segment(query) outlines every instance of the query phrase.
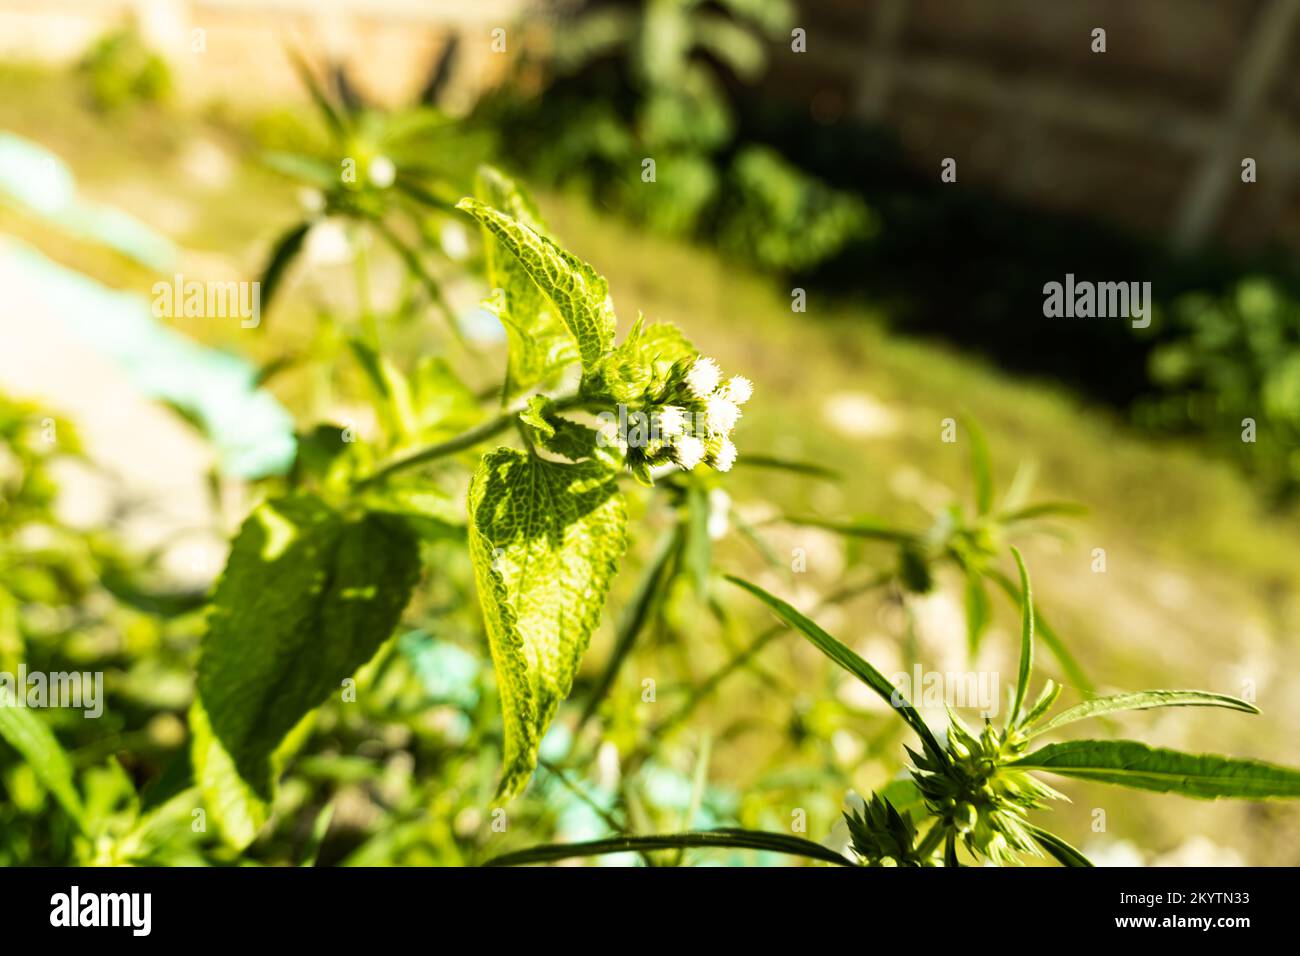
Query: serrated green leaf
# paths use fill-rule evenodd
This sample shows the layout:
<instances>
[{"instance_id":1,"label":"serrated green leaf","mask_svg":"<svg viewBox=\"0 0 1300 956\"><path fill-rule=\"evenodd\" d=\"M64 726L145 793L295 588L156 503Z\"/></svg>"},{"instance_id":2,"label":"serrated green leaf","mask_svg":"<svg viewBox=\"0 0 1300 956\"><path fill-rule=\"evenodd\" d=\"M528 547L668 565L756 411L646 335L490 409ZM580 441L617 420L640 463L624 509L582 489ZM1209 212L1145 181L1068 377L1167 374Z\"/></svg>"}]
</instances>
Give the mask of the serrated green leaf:
<instances>
[{"instance_id":1,"label":"serrated green leaf","mask_svg":"<svg viewBox=\"0 0 1300 956\"><path fill-rule=\"evenodd\" d=\"M484 245L487 279L490 288L499 291L484 305L499 318L506 330L509 361L507 399L551 378L554 373L578 357L575 341L553 305L519 260L494 233L486 223L480 222ZM541 216L531 198L520 185L493 167L483 166L478 171L475 182L475 196L486 206L501 211L541 236L548 235Z\"/></svg>"},{"instance_id":2,"label":"serrated green leaf","mask_svg":"<svg viewBox=\"0 0 1300 956\"><path fill-rule=\"evenodd\" d=\"M1230 696L1197 690L1152 690L1114 695L1086 701L1064 710L1046 724L1034 730L1032 736L1037 736L1076 721L1119 711L1181 706L1220 707L1255 714L1260 711L1250 703Z\"/></svg>"},{"instance_id":3,"label":"serrated green leaf","mask_svg":"<svg viewBox=\"0 0 1300 956\"><path fill-rule=\"evenodd\" d=\"M829 658L859 679L897 711L903 719L918 735L933 758L946 764L945 752L919 713L897 688L874 667L789 604L759 587L732 575L727 575L726 579L751 593L776 613L784 622L802 633Z\"/></svg>"},{"instance_id":4,"label":"serrated green leaf","mask_svg":"<svg viewBox=\"0 0 1300 956\"><path fill-rule=\"evenodd\" d=\"M50 793L82 832L86 832L82 801L75 784L72 764L53 732L35 712L6 699L9 691L0 689L0 737L18 752L31 768L40 782Z\"/></svg>"},{"instance_id":5,"label":"serrated green leaf","mask_svg":"<svg viewBox=\"0 0 1300 956\"><path fill-rule=\"evenodd\" d=\"M676 326L666 323L645 324L641 316L622 342L605 358L597 372L585 376L583 386L584 393L633 406L662 401L673 380L698 355L697 351Z\"/></svg>"},{"instance_id":6,"label":"serrated green leaf","mask_svg":"<svg viewBox=\"0 0 1300 956\"><path fill-rule=\"evenodd\" d=\"M593 371L612 346L615 330L615 317L608 299L608 283L591 267L527 225L475 199L465 197L456 206L480 222L516 260L554 308L576 342L584 371Z\"/></svg>"},{"instance_id":7,"label":"serrated green leaf","mask_svg":"<svg viewBox=\"0 0 1300 956\"><path fill-rule=\"evenodd\" d=\"M539 743L560 702L568 695L579 664L597 624L608 589L626 545L626 510L612 474L598 463L566 464L551 462L517 450L502 448L485 455L471 483L469 492L470 550L503 707L504 735L504 767L499 793L507 798L519 792L535 768Z\"/></svg>"},{"instance_id":8,"label":"serrated green leaf","mask_svg":"<svg viewBox=\"0 0 1300 956\"><path fill-rule=\"evenodd\" d=\"M198 692L214 733L241 776L260 799L269 799L274 781L269 758L293 727L371 657L392 632L417 580L420 565L416 538L405 522L376 513L345 518L313 495L295 495L259 505L242 526L214 595L208 630L202 641L198 672Z\"/></svg>"},{"instance_id":9,"label":"serrated green leaf","mask_svg":"<svg viewBox=\"0 0 1300 956\"><path fill-rule=\"evenodd\" d=\"M1221 797L1260 799L1272 797L1300 797L1300 771L1266 762L1213 755L1193 755L1131 741L1105 741L1085 740L1050 744L1008 765L1020 769L1049 771L1056 774L1158 792L1177 792L1188 796L1210 799Z\"/></svg>"}]
</instances>

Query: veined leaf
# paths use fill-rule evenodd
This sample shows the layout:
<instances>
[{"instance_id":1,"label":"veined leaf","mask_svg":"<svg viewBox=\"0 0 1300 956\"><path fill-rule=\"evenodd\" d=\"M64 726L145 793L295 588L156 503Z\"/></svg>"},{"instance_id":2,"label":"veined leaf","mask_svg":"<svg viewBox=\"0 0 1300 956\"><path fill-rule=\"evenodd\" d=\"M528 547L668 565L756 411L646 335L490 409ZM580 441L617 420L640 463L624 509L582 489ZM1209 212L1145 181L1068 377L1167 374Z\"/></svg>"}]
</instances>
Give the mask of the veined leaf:
<instances>
[{"instance_id":1,"label":"veined leaf","mask_svg":"<svg viewBox=\"0 0 1300 956\"><path fill-rule=\"evenodd\" d=\"M85 833L84 808L75 784L72 764L53 732L36 713L24 707L18 707L6 690L0 690L0 737L18 752L31 768L40 782L62 807L80 830Z\"/></svg>"},{"instance_id":2,"label":"veined leaf","mask_svg":"<svg viewBox=\"0 0 1300 956\"><path fill-rule=\"evenodd\" d=\"M786 602L757 586L737 577L728 575L728 580L750 592L776 613L785 623L801 632L829 658L859 679L894 708L917 734L931 754L942 762L946 762L943 749L919 713L894 685L869 663Z\"/></svg>"},{"instance_id":3,"label":"veined leaf","mask_svg":"<svg viewBox=\"0 0 1300 956\"><path fill-rule=\"evenodd\" d=\"M657 850L691 848L726 848L760 850L804 857L843 866L853 866L849 859L817 843L784 834L729 828L664 835L624 836L571 844L549 844L499 856L486 862L484 866L512 866L553 862L564 859L624 852L643 852Z\"/></svg>"},{"instance_id":4,"label":"veined leaf","mask_svg":"<svg viewBox=\"0 0 1300 956\"><path fill-rule=\"evenodd\" d=\"M600 615L608 589L626 545L626 510L612 473L597 463L560 464L505 447L484 456L469 489L470 550L504 712L504 765L499 794L509 797L520 791L535 767L539 743L561 700L566 697Z\"/></svg>"},{"instance_id":5,"label":"veined leaf","mask_svg":"<svg viewBox=\"0 0 1300 956\"><path fill-rule=\"evenodd\" d=\"M553 305L516 256L495 234L485 222L480 221L484 244L487 278L490 288L500 291L485 304L502 322L508 338L509 372L508 398L534 386L577 357L575 341ZM483 166L478 171L475 183L475 196L487 206L502 211L542 237L547 234L535 204L521 186L493 167Z\"/></svg>"},{"instance_id":6,"label":"veined leaf","mask_svg":"<svg viewBox=\"0 0 1300 956\"><path fill-rule=\"evenodd\" d=\"M465 197L456 206L475 218L499 240L504 248L516 258L523 269L554 307L576 342L584 371L593 371L612 345L615 331L615 317L608 298L608 283L590 266L525 224L475 199Z\"/></svg>"},{"instance_id":7,"label":"veined leaf","mask_svg":"<svg viewBox=\"0 0 1300 956\"><path fill-rule=\"evenodd\" d=\"M1106 741L1087 740L1050 744L1008 765L1019 769L1048 771L1056 774L1158 792L1176 792L1199 798L1233 797L1251 799L1275 797L1300 797L1300 771L1260 761L1209 755L1193 755L1131 741Z\"/></svg>"},{"instance_id":8,"label":"veined leaf","mask_svg":"<svg viewBox=\"0 0 1300 956\"><path fill-rule=\"evenodd\" d=\"M1095 865L1078 850L1061 838L1050 832L1031 824L1022 824L1030 833L1033 838L1050 855L1063 865L1069 867L1091 868Z\"/></svg>"},{"instance_id":9,"label":"veined leaf","mask_svg":"<svg viewBox=\"0 0 1300 956\"><path fill-rule=\"evenodd\" d=\"M1036 736L1058 728L1064 725L1091 717L1121 711L1180 706L1195 706L1218 707L1256 714L1260 711L1250 703L1230 696L1195 690L1153 690L1121 694L1088 700L1067 709L1042 726L1034 730L1031 736Z\"/></svg>"},{"instance_id":10,"label":"veined leaf","mask_svg":"<svg viewBox=\"0 0 1300 956\"><path fill-rule=\"evenodd\" d=\"M214 734L249 787L261 800L271 797L273 778L269 757L294 726L371 657L392 632L417 580L420 566L416 539L404 521L377 513L346 519L313 495L295 495L259 505L240 530L214 596L208 631L203 639L198 669L198 692Z\"/></svg>"}]
</instances>

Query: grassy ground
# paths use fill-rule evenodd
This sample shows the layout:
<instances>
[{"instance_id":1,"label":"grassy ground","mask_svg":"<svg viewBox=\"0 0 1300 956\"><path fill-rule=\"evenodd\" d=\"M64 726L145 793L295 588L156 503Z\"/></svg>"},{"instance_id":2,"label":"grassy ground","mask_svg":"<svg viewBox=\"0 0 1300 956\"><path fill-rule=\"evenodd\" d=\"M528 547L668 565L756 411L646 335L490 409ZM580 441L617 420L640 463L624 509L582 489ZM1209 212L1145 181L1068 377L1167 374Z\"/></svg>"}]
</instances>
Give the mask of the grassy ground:
<instances>
[{"instance_id":1,"label":"grassy ground","mask_svg":"<svg viewBox=\"0 0 1300 956\"><path fill-rule=\"evenodd\" d=\"M1026 545L1041 604L1101 688L1194 687L1241 695L1253 686L1261 718L1177 709L1117 722L1124 735L1169 745L1299 763L1300 700L1288 692L1288 676L1297 673L1300 575L1300 519L1271 512L1238 474L1184 446L1153 442L1130 431L1108 411L1084 405L1051 382L1014 378L946 347L883 333L869 303L829 303L809 289L806 313L791 312L788 293L762 277L742 274L702 250L658 239L561 196L543 203L556 232L609 278L620 314L675 321L727 371L748 375L758 386L737 436L742 450L815 460L844 474L838 483L741 468L728 486L742 514L760 521L777 509L835 517L874 513L901 523L927 523L926 503L969 494L966 444L941 442L942 420L970 414L986 431L1002 488L1022 462L1037 467L1037 497L1079 501L1091 510L1067 539L1035 539ZM72 79L5 71L0 124L63 155L91 196L123 207L177 240L192 267L253 276L270 241L295 215L292 191L246 160L247 139L224 123L145 110L105 120L88 111ZM844 788L879 786L897 762L833 732L830 748L807 744L800 730L820 726L816 692L829 678L816 654L790 637L765 651L760 674L735 678L692 725L692 733L734 722L715 749L714 774L748 796L766 792L766 808L810 806L809 835L828 827L841 793L803 794L798 773L832 764L845 770ZM1147 860L1221 862L1299 864L1300 811L1278 805L1216 804L1071 785L1074 803L1057 811L1060 831L1085 848L1115 855L1117 841L1137 841ZM767 534L783 561L798 547L809 555L806 578L764 570L750 547L731 539L721 546L721 564L765 579L805 604L843 578L843 553L827 536L774 525ZM820 622L887 668L902 665L899 613L886 601L830 612ZM946 580L940 593L914 607L922 660L935 669L962 667L958 588ZM0 231L14 232L107 283L146 292L154 277L0 211ZM202 329L201 337L265 357L300 346L307 319L299 309L256 340L230 330ZM1002 605L977 668L1005 667L1013 644L1014 613ZM726 656L720 645L701 637L688 666L701 675ZM780 732L775 737L746 731L738 715ZM210 146L206 172L192 149L197 139ZM1091 570L1096 548L1106 549L1106 573ZM1106 810L1105 832L1094 832L1095 809ZM1033 336L1033 327L1009 324L1007 334ZM602 661L608 634L597 641L592 660ZM867 560L890 561L888 551L867 551ZM632 668L654 668L654 651ZM277 386L293 402L293 382Z\"/></svg>"}]
</instances>

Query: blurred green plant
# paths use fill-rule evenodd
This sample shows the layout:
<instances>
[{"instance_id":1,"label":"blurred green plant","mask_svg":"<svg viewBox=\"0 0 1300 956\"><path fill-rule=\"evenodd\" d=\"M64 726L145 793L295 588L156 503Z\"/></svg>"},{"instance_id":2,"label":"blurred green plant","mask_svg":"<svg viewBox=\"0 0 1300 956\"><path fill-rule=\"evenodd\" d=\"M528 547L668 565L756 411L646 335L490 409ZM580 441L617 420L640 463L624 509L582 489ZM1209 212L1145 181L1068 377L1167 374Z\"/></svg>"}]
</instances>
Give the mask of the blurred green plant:
<instances>
[{"instance_id":1,"label":"blurred green plant","mask_svg":"<svg viewBox=\"0 0 1300 956\"><path fill-rule=\"evenodd\" d=\"M1169 311L1167 325L1150 358L1150 375L1163 393L1138 404L1134 415L1141 425L1169 431L1197 431L1216 447L1289 497L1300 488L1300 301L1275 281L1259 278L1242 280L1224 294L1193 293L1176 300Z\"/></svg>"},{"instance_id":2,"label":"blurred green plant","mask_svg":"<svg viewBox=\"0 0 1300 956\"><path fill-rule=\"evenodd\" d=\"M1018 535L1038 533L1059 534L1050 519L1080 515L1087 509L1068 501L1028 501L1033 479L1032 471L1022 467L1016 474L999 504L996 495L991 462L985 435L974 421L966 419L961 423L971 450L970 463L974 493L973 509L958 499L935 513L929 528L907 529L869 515L845 521L787 515L786 520L793 524L826 529L855 542L881 542L897 547L896 579L907 594L926 594L934 588L939 567L946 565L956 568L962 576L969 656L974 659L992 614L988 592L989 581L1017 607L1024 597L1012 577L996 565L998 557L1005 553L1007 542ZM1040 614L1037 625L1041 637L1061 667L1066 678L1081 691L1092 691L1092 683L1068 649ZM850 560L859 560L864 556L859 548L850 551Z\"/></svg>"},{"instance_id":3,"label":"blurred green plant","mask_svg":"<svg viewBox=\"0 0 1300 956\"><path fill-rule=\"evenodd\" d=\"M344 226L356 270L361 319L370 327L374 347L374 317L365 258L370 236L375 234L403 264L403 274L442 314L457 337L462 331L444 295L432 260L461 260L467 253L454 210L455 201L466 191L474 170L490 150L489 138L428 105L389 112L368 108L354 98L342 98L328 90L298 53L289 55L315 106L326 139L308 142L296 149L287 148L303 135L301 129L274 138L290 141L264 153L265 164L297 181L307 190L309 216L283 231L274 245L260 280L262 309L266 312L292 262L302 253L310 231L329 222ZM407 301L406 311L418 311L419 304Z\"/></svg>"},{"instance_id":4,"label":"blurred green plant","mask_svg":"<svg viewBox=\"0 0 1300 956\"><path fill-rule=\"evenodd\" d=\"M172 91L171 73L164 59L149 49L133 27L125 27L106 34L91 46L78 66L88 85L91 100L98 109L111 114L137 104L153 104L165 100Z\"/></svg>"}]
</instances>

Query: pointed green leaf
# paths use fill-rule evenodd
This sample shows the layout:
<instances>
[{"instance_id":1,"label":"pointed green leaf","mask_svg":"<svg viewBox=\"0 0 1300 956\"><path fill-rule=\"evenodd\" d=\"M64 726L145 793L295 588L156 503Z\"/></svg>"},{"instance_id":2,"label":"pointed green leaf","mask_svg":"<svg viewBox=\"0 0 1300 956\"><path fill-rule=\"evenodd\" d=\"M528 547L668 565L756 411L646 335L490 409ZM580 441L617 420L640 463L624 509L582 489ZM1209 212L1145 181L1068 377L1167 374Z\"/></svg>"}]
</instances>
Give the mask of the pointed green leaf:
<instances>
[{"instance_id":1,"label":"pointed green leaf","mask_svg":"<svg viewBox=\"0 0 1300 956\"><path fill-rule=\"evenodd\" d=\"M304 84L326 123L336 138L341 139L346 136L347 130L343 117L331 102L301 53L291 47L287 52L295 70Z\"/></svg>"},{"instance_id":2,"label":"pointed green leaf","mask_svg":"<svg viewBox=\"0 0 1300 956\"><path fill-rule=\"evenodd\" d=\"M1014 699L1008 719L1008 728L1016 725L1027 691L1033 664L1033 656L1034 618L1032 592L1028 573L1022 556L1019 550L1013 547L1012 552L1017 564L1021 580L1022 628L1020 662Z\"/></svg>"},{"instance_id":3,"label":"pointed green leaf","mask_svg":"<svg viewBox=\"0 0 1300 956\"><path fill-rule=\"evenodd\" d=\"M271 795L273 779L269 758L286 735L313 709L370 658L392 632L416 582L420 568L417 541L404 521L378 513L346 518L312 495L298 495L266 502L257 508L242 526L214 595L208 630L202 641L198 671L198 691L214 734L253 793L265 800Z\"/></svg>"},{"instance_id":4,"label":"pointed green leaf","mask_svg":"<svg viewBox=\"0 0 1300 956\"><path fill-rule=\"evenodd\" d=\"M1108 696L1085 701L1063 711L1046 724L1034 730L1033 736L1045 733L1070 723L1089 718L1119 711L1181 706L1195 706L1218 707L1256 714L1260 711L1250 703L1230 696L1195 690L1153 690Z\"/></svg>"},{"instance_id":5,"label":"pointed green leaf","mask_svg":"<svg viewBox=\"0 0 1300 956\"><path fill-rule=\"evenodd\" d=\"M765 851L805 857L842 866L854 865L847 858L817 843L784 834L729 828L665 835L623 836L572 844L549 844L503 855L487 861L483 866L512 866L554 862L565 859L614 853L690 848L727 848Z\"/></svg>"},{"instance_id":6,"label":"pointed green leaf","mask_svg":"<svg viewBox=\"0 0 1300 956\"><path fill-rule=\"evenodd\" d=\"M576 342L585 372L593 371L612 346L615 330L615 317L609 301L607 283L593 268L522 222L467 196L456 206L474 217L517 259L523 269L554 307Z\"/></svg>"},{"instance_id":7,"label":"pointed green leaf","mask_svg":"<svg viewBox=\"0 0 1300 956\"><path fill-rule=\"evenodd\" d=\"M1093 863L1079 851L1063 839L1050 832L1030 824L1025 823L1025 827L1044 850L1063 865L1069 867L1090 868L1095 867Z\"/></svg>"},{"instance_id":8,"label":"pointed green leaf","mask_svg":"<svg viewBox=\"0 0 1300 956\"><path fill-rule=\"evenodd\" d=\"M786 516L785 520L792 524L819 528L850 537L896 542L902 544L915 542L918 536L911 532L896 528L878 519L867 517L858 518L848 522L841 522L813 517Z\"/></svg>"},{"instance_id":9,"label":"pointed green leaf","mask_svg":"<svg viewBox=\"0 0 1300 956\"><path fill-rule=\"evenodd\" d=\"M598 463L560 464L504 447L484 456L469 489L470 550L504 712L504 768L499 794L512 797L524 786L536 764L538 745L561 700L568 696L576 670L597 624L608 589L626 545L626 510L614 476Z\"/></svg>"},{"instance_id":10,"label":"pointed green leaf","mask_svg":"<svg viewBox=\"0 0 1300 956\"><path fill-rule=\"evenodd\" d=\"M259 281L259 306L263 316L269 309L272 301L290 264L298 254L311 227L311 223L303 222L289 229L278 238Z\"/></svg>"},{"instance_id":11,"label":"pointed green leaf","mask_svg":"<svg viewBox=\"0 0 1300 956\"><path fill-rule=\"evenodd\" d=\"M942 762L946 760L943 749L919 713L894 685L869 663L786 602L755 585L729 574L727 580L747 590L770 608L783 621L803 634L828 657L860 680L898 711L900 715L918 735L930 753Z\"/></svg>"},{"instance_id":12,"label":"pointed green leaf","mask_svg":"<svg viewBox=\"0 0 1300 956\"><path fill-rule=\"evenodd\" d=\"M84 812L81 799L75 784L72 764L53 732L43 720L32 710L16 705L8 688L0 688L0 738L13 747L32 769L39 781L57 801L81 831L85 832Z\"/></svg>"},{"instance_id":13,"label":"pointed green leaf","mask_svg":"<svg viewBox=\"0 0 1300 956\"><path fill-rule=\"evenodd\" d=\"M1087 740L1050 744L1008 765L1020 769L1049 771L1056 774L1158 792L1176 792L1199 798L1233 797L1251 799L1275 797L1300 797L1300 771L1266 762L1213 755L1193 755L1131 741L1102 741Z\"/></svg>"}]
</instances>

